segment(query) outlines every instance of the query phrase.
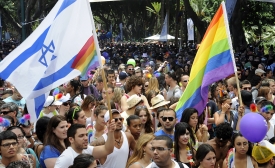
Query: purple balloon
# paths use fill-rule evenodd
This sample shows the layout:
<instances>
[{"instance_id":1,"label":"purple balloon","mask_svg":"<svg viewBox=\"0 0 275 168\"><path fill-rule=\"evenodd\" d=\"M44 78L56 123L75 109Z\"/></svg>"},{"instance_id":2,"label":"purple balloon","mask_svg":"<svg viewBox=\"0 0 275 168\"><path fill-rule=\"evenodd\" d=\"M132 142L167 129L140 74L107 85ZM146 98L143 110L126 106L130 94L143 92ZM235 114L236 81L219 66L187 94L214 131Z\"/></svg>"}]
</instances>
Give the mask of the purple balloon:
<instances>
[{"instance_id":1,"label":"purple balloon","mask_svg":"<svg viewBox=\"0 0 275 168\"><path fill-rule=\"evenodd\" d=\"M257 143L264 139L268 129L267 123L263 116L260 116L262 115L255 113L251 112L249 113L244 115L241 120L240 123L240 131L245 138L250 141L254 143Z\"/></svg>"}]
</instances>

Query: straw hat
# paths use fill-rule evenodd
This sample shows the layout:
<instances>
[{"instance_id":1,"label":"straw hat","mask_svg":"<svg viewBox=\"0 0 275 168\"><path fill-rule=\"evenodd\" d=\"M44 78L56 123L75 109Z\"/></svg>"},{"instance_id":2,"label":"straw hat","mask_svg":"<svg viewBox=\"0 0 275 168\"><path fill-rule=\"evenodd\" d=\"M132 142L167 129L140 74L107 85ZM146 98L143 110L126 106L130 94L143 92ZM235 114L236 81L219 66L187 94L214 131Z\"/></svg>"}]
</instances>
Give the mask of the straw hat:
<instances>
[{"instance_id":1,"label":"straw hat","mask_svg":"<svg viewBox=\"0 0 275 168\"><path fill-rule=\"evenodd\" d=\"M139 103L140 103L141 99L142 101L141 97L135 94L133 95L127 99L127 101L128 109L129 109L135 106Z\"/></svg>"},{"instance_id":2,"label":"straw hat","mask_svg":"<svg viewBox=\"0 0 275 168\"><path fill-rule=\"evenodd\" d=\"M158 94L158 95L152 98L151 101L152 107L148 108L150 109L153 109L166 105L170 103L170 101L166 101L162 95Z\"/></svg>"},{"instance_id":3,"label":"straw hat","mask_svg":"<svg viewBox=\"0 0 275 168\"><path fill-rule=\"evenodd\" d=\"M255 145L254 146L252 151L252 155L255 160L259 163L262 164L268 162L274 155L275 157L275 146L266 140L264 140L259 143Z\"/></svg>"}]
</instances>

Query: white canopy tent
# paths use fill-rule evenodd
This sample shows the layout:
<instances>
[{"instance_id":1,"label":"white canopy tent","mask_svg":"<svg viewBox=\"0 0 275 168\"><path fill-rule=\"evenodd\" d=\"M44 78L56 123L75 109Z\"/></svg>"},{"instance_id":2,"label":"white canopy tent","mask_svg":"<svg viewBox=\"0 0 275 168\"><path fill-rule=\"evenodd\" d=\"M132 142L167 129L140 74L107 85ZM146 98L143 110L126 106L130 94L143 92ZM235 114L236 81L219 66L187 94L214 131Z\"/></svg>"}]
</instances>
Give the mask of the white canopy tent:
<instances>
[{"instance_id":1,"label":"white canopy tent","mask_svg":"<svg viewBox=\"0 0 275 168\"><path fill-rule=\"evenodd\" d=\"M145 38L147 40L155 40L162 41L173 40L176 38L173 36L168 34L161 37L159 34L158 34ZM178 39L180 39L179 37Z\"/></svg>"}]
</instances>

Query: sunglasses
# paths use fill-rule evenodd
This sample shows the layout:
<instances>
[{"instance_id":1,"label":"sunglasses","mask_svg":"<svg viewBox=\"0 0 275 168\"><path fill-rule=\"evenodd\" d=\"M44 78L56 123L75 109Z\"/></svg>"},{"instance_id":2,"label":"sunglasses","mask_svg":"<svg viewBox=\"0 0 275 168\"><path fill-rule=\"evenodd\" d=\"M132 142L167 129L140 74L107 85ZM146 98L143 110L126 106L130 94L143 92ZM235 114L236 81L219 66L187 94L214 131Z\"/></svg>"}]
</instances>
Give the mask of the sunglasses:
<instances>
[{"instance_id":1,"label":"sunglasses","mask_svg":"<svg viewBox=\"0 0 275 168\"><path fill-rule=\"evenodd\" d=\"M182 82L189 82L189 80L185 80Z\"/></svg>"},{"instance_id":2,"label":"sunglasses","mask_svg":"<svg viewBox=\"0 0 275 168\"><path fill-rule=\"evenodd\" d=\"M1 111L0 114L3 115L1 114L6 115L10 113L10 112L14 112L12 111Z\"/></svg>"},{"instance_id":3,"label":"sunglasses","mask_svg":"<svg viewBox=\"0 0 275 168\"><path fill-rule=\"evenodd\" d=\"M243 90L251 90L251 87L244 87Z\"/></svg>"},{"instance_id":4,"label":"sunglasses","mask_svg":"<svg viewBox=\"0 0 275 168\"><path fill-rule=\"evenodd\" d=\"M242 74L241 73L237 73L238 76Z\"/></svg>"},{"instance_id":5,"label":"sunglasses","mask_svg":"<svg viewBox=\"0 0 275 168\"><path fill-rule=\"evenodd\" d=\"M164 121L167 121L168 118L169 121L173 121L174 119L174 117L162 117L163 122Z\"/></svg>"},{"instance_id":6,"label":"sunglasses","mask_svg":"<svg viewBox=\"0 0 275 168\"><path fill-rule=\"evenodd\" d=\"M131 71L135 70L130 68L127 70Z\"/></svg>"},{"instance_id":7,"label":"sunglasses","mask_svg":"<svg viewBox=\"0 0 275 168\"><path fill-rule=\"evenodd\" d=\"M182 59L180 56L178 59Z\"/></svg>"},{"instance_id":8,"label":"sunglasses","mask_svg":"<svg viewBox=\"0 0 275 168\"><path fill-rule=\"evenodd\" d=\"M119 119L122 123L124 120L125 119L121 117L119 118L114 118L114 119L116 123Z\"/></svg>"},{"instance_id":9,"label":"sunglasses","mask_svg":"<svg viewBox=\"0 0 275 168\"><path fill-rule=\"evenodd\" d=\"M144 87L148 87L148 85L144 85Z\"/></svg>"}]
</instances>

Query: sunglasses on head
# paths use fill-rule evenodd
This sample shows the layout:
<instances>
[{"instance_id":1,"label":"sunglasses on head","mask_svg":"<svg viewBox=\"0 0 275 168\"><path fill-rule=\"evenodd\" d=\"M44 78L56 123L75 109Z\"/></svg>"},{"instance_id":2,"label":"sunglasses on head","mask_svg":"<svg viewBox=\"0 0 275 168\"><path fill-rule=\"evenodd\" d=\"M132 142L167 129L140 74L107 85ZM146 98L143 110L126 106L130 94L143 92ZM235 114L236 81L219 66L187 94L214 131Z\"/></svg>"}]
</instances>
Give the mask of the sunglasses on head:
<instances>
[{"instance_id":1,"label":"sunglasses on head","mask_svg":"<svg viewBox=\"0 0 275 168\"><path fill-rule=\"evenodd\" d=\"M167 121L168 118L169 121L173 121L174 119L174 117L162 117L163 122L164 121Z\"/></svg>"},{"instance_id":2,"label":"sunglasses on head","mask_svg":"<svg viewBox=\"0 0 275 168\"><path fill-rule=\"evenodd\" d=\"M114 118L114 119L116 123L119 119L122 123L124 120L125 119L121 117L119 118Z\"/></svg>"}]
</instances>

